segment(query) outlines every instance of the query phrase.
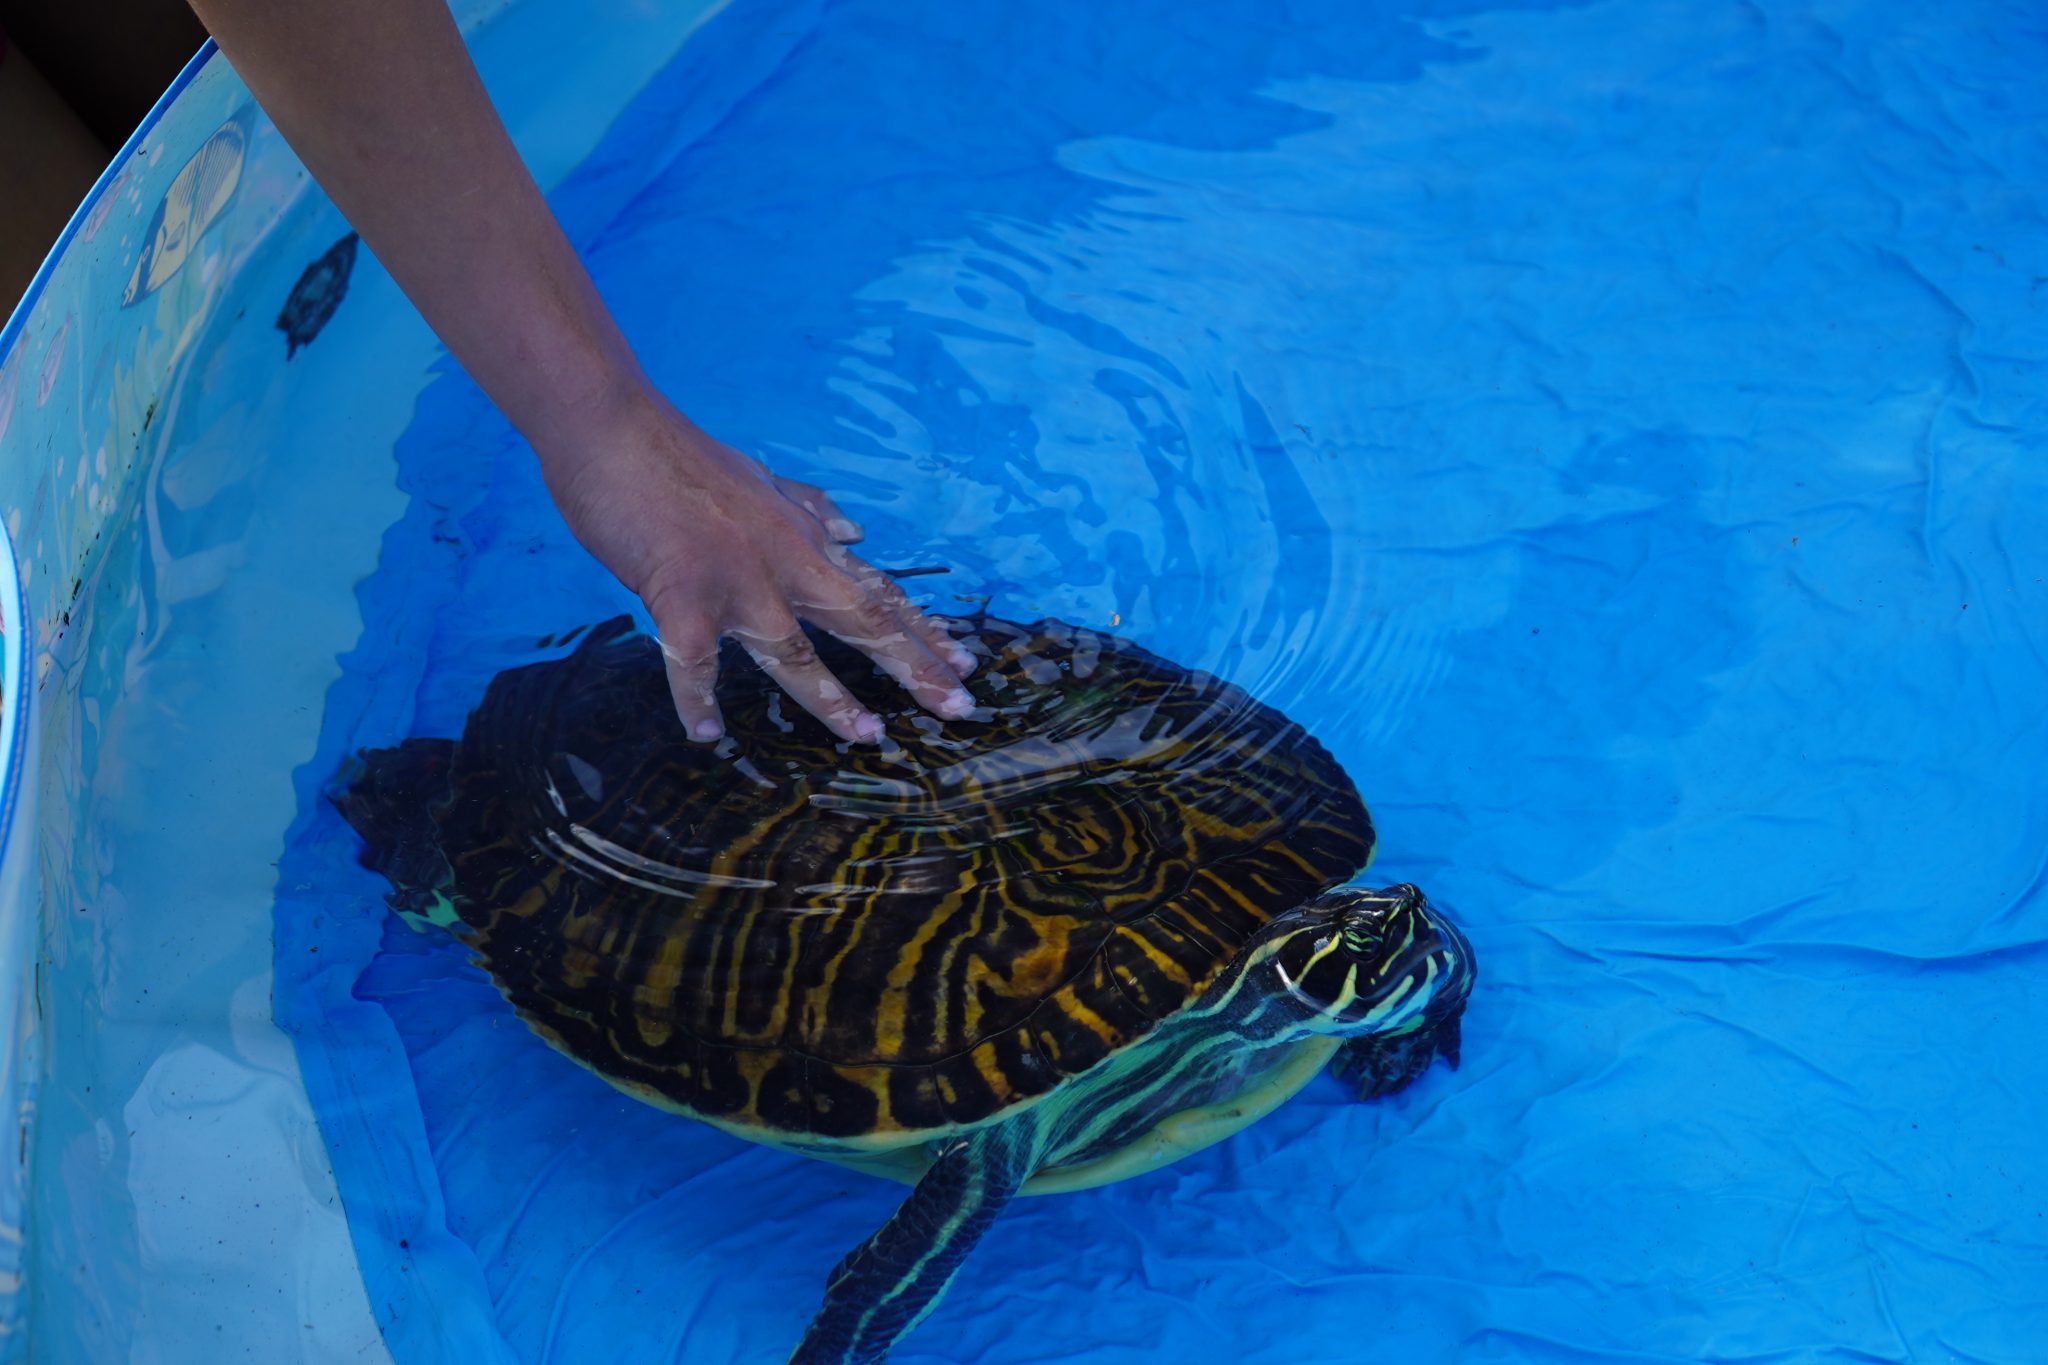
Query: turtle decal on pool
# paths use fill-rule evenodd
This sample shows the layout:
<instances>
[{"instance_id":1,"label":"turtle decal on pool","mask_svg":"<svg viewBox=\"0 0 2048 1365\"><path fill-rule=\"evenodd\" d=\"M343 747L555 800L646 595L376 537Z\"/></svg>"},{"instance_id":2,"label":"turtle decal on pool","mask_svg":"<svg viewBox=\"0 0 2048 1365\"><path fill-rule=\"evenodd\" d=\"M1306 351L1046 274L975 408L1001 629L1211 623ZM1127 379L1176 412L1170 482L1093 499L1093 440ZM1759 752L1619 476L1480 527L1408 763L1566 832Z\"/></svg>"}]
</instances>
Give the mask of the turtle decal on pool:
<instances>
[{"instance_id":1,"label":"turtle decal on pool","mask_svg":"<svg viewBox=\"0 0 2048 1365\"><path fill-rule=\"evenodd\" d=\"M1154 1168L1237 1131L1331 1066L1369 1098L1400 1088L1442 1054L1456 1065L1459 1019L1475 973L1469 945L1414 887L1346 888L1373 854L1373 828L1352 782L1305 730L1233 686L1178 667L1126 641L1050 620L1024 626L985 615L951 625L976 660L974 718L940 726L851 648L819 635L819 655L888 726L880 746L844 745L735 656L718 683L729 738L716 745L690 744L673 714L658 645L622 618L592 630L568 656L500 673L458 739L418 739L358 756L335 795L400 912L453 931L540 1036L625 1091L746 1138L897 1178L915 1186L897 1213L829 1273L824 1299L792 1359L805 1365L880 1361L930 1310L975 1243L1014 1195L1085 1187Z\"/></svg>"}]
</instances>

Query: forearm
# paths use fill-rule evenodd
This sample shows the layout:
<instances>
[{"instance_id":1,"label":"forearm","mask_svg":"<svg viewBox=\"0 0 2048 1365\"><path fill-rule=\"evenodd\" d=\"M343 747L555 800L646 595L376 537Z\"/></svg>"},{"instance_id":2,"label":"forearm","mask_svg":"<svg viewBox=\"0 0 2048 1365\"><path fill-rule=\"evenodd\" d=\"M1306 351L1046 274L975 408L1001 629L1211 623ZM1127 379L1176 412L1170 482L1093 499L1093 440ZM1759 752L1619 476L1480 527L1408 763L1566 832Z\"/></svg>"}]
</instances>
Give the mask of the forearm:
<instances>
[{"instance_id":1,"label":"forearm","mask_svg":"<svg viewBox=\"0 0 2048 1365\"><path fill-rule=\"evenodd\" d=\"M535 447L554 498L577 537L644 601L660 636L678 717L695 740L716 740L723 732L716 692L721 637L737 637L788 693L845 741L874 742L884 727L819 660L798 616L857 646L937 715L963 717L975 704L959 683L974 661L885 576L844 549L860 532L820 489L779 480L696 428L652 389L497 118L442 0L191 0L194 8L287 140L450 350Z\"/></svg>"},{"instance_id":2,"label":"forearm","mask_svg":"<svg viewBox=\"0 0 2048 1365\"><path fill-rule=\"evenodd\" d=\"M646 388L634 357L495 114L443 0L192 0L194 8L286 139L449 349L538 450L572 446L577 431L610 424L624 408L642 403Z\"/></svg>"}]
</instances>

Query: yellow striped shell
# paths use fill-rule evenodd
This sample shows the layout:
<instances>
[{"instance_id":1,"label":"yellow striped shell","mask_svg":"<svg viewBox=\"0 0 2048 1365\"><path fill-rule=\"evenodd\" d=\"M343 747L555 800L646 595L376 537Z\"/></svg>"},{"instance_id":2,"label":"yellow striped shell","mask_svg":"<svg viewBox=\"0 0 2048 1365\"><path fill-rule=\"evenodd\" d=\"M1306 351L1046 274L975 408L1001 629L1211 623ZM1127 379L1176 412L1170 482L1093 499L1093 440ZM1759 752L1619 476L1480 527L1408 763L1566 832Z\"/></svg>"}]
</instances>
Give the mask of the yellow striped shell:
<instances>
[{"instance_id":1,"label":"yellow striped shell","mask_svg":"<svg viewBox=\"0 0 2048 1365\"><path fill-rule=\"evenodd\" d=\"M1372 828L1354 787L1334 760L1296 724L1232 686L1164 661L1128 642L1054 621L1021 625L986 616L954 624L977 659L976 719L940 725L854 651L820 636L820 655L889 726L882 746L842 745L748 665L729 659L718 693L731 738L719 747L687 743L671 711L658 647L623 618L593 630L569 656L499 674L460 738L371 753L343 807L371 844L365 859L399 884L394 904L440 912L533 1027L562 1050L625 1089L758 1139L825 1153L878 1153L995 1119L1094 1069L1196 999L1266 920L1353 876L1371 857ZM411 801L419 812L380 820L374 808Z\"/></svg>"}]
</instances>

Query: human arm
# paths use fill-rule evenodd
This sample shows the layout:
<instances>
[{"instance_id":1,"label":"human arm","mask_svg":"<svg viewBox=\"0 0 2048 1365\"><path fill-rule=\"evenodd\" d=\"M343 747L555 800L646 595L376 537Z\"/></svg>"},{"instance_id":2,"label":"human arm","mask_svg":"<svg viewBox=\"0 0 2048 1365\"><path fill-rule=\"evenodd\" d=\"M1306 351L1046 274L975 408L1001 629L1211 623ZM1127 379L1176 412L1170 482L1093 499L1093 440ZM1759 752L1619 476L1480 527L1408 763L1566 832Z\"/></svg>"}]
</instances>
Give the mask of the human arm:
<instances>
[{"instance_id":1,"label":"human arm","mask_svg":"<svg viewBox=\"0 0 2048 1365\"><path fill-rule=\"evenodd\" d=\"M288 142L457 359L534 447L554 501L579 539L647 605L661 639L678 712L695 739L723 733L713 690L721 636L735 636L792 697L845 739L874 740L881 725L819 662L798 622L805 619L864 650L935 714L957 718L973 705L960 684L970 659L885 576L843 548L860 533L818 489L769 477L757 464L702 432L651 385L497 118L443 0L192 0L193 7Z\"/></svg>"}]
</instances>

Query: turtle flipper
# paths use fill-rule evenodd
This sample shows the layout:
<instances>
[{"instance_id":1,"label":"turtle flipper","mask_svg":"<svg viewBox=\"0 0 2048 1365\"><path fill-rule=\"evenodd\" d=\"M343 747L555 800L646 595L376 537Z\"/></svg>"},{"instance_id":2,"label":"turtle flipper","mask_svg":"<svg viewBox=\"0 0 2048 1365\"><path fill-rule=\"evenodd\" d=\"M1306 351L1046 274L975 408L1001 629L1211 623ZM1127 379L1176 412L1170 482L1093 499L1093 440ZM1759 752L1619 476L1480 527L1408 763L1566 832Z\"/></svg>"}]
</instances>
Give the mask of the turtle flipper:
<instances>
[{"instance_id":1,"label":"turtle flipper","mask_svg":"<svg viewBox=\"0 0 2048 1365\"><path fill-rule=\"evenodd\" d=\"M940 1154L903 1204L876 1234L841 1261L828 1278L826 1297L789 1365L873 1365L926 1316L974 1246L1032 1171L1030 1136L1008 1123L958 1140Z\"/></svg>"},{"instance_id":2,"label":"turtle flipper","mask_svg":"<svg viewBox=\"0 0 2048 1365\"><path fill-rule=\"evenodd\" d=\"M1440 1054L1454 1071L1458 1067L1460 1051L1460 1017L1455 1013L1441 1023L1399 1036L1370 1035L1347 1041L1332 1059L1331 1070L1339 1079L1356 1083L1360 1100L1369 1101L1398 1092L1418 1078Z\"/></svg>"},{"instance_id":3,"label":"turtle flipper","mask_svg":"<svg viewBox=\"0 0 2048 1365\"><path fill-rule=\"evenodd\" d=\"M458 747L454 741L412 737L394 748L362 751L345 766L329 799L365 842L359 861L388 878L395 889L387 899L400 912L420 912L451 879L449 864L438 839L433 811L449 797L451 768Z\"/></svg>"}]
</instances>

